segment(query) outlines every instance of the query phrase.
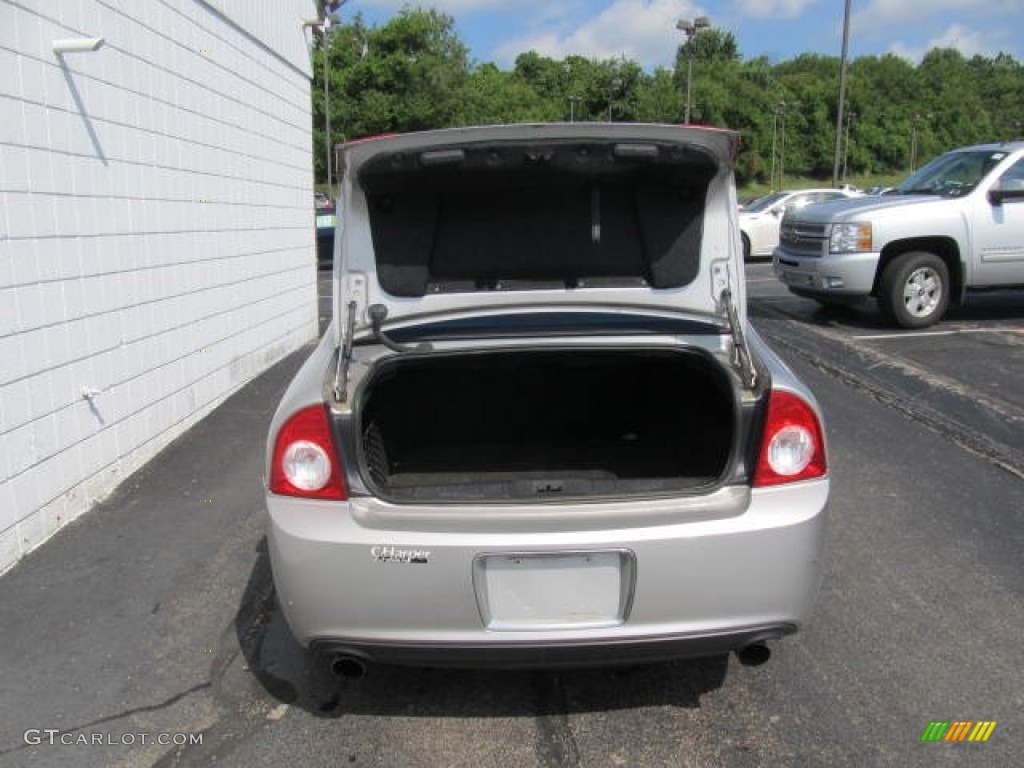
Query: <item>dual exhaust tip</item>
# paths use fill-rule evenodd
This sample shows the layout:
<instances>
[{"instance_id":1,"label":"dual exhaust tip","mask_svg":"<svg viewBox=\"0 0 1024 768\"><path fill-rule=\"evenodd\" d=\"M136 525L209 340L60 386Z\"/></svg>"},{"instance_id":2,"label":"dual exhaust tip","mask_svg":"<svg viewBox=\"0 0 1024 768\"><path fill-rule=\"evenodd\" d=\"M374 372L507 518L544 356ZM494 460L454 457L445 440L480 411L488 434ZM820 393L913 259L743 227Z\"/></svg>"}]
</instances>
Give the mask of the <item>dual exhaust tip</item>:
<instances>
[{"instance_id":1,"label":"dual exhaust tip","mask_svg":"<svg viewBox=\"0 0 1024 768\"><path fill-rule=\"evenodd\" d=\"M755 667L760 666L767 662L771 656L771 651L764 642L755 642L737 650L736 653L738 659L743 666Z\"/></svg>"},{"instance_id":2,"label":"dual exhaust tip","mask_svg":"<svg viewBox=\"0 0 1024 768\"><path fill-rule=\"evenodd\" d=\"M337 653L329 657L329 667L331 672L334 677L340 680L352 680L362 678L366 672L366 662L360 657L349 654Z\"/></svg>"}]
</instances>

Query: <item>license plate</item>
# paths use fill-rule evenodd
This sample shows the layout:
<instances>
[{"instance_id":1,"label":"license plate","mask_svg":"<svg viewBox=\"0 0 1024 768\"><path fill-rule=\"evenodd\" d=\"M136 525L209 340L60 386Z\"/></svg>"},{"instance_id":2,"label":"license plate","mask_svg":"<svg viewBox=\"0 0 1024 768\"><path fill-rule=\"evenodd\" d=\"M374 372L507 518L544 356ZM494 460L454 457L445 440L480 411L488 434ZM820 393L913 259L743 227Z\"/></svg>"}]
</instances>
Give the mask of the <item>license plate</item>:
<instances>
[{"instance_id":1,"label":"license plate","mask_svg":"<svg viewBox=\"0 0 1024 768\"><path fill-rule=\"evenodd\" d=\"M336 215L332 214L316 215L316 224L317 228L334 228L336 224Z\"/></svg>"},{"instance_id":2,"label":"license plate","mask_svg":"<svg viewBox=\"0 0 1024 768\"><path fill-rule=\"evenodd\" d=\"M633 558L631 552L616 551L546 554L483 555L476 559L474 578L481 615L487 629L499 631L522 631L590 628L616 626L625 621L633 589Z\"/></svg>"},{"instance_id":3,"label":"license plate","mask_svg":"<svg viewBox=\"0 0 1024 768\"><path fill-rule=\"evenodd\" d=\"M812 275L786 271L782 272L782 281L788 284L799 286L813 286L814 279Z\"/></svg>"}]
</instances>

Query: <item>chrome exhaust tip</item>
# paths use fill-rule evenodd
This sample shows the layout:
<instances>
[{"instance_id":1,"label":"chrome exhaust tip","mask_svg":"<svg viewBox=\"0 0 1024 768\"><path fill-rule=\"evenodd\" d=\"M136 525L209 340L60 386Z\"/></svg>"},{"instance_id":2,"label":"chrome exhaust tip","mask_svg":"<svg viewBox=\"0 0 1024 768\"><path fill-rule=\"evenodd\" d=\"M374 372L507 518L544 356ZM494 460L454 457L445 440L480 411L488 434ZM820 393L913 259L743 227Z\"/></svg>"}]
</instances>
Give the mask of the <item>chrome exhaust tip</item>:
<instances>
[{"instance_id":1,"label":"chrome exhaust tip","mask_svg":"<svg viewBox=\"0 0 1024 768\"><path fill-rule=\"evenodd\" d=\"M338 679L349 680L362 678L366 672L366 663L361 659L354 656L343 654L333 656L330 662L330 669L332 674Z\"/></svg>"}]
</instances>

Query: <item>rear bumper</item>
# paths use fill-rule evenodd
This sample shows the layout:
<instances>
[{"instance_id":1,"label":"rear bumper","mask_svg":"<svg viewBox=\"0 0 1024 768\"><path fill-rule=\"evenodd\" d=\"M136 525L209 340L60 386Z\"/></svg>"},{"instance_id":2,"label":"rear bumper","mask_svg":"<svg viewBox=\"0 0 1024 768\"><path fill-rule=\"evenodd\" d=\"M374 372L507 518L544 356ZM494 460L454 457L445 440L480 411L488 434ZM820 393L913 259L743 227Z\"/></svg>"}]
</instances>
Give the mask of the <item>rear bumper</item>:
<instances>
[{"instance_id":1,"label":"rear bumper","mask_svg":"<svg viewBox=\"0 0 1024 768\"><path fill-rule=\"evenodd\" d=\"M828 479L755 490L743 514L713 519L686 519L689 510L675 521L651 525L647 513L653 501L617 502L615 520L629 519L629 506L648 524L636 527L518 532L392 529L364 527L358 501L333 503L269 496L269 550L280 604L295 637L304 646L353 655L374 662L444 666L531 667L628 663L718 654L797 631L810 614L819 587ZM487 609L473 571L482 554L626 552L633 558L629 600L620 621L597 626L497 629L488 624ZM426 557L379 559L381 546Z\"/></svg>"},{"instance_id":2,"label":"rear bumper","mask_svg":"<svg viewBox=\"0 0 1024 768\"><path fill-rule=\"evenodd\" d=\"M563 642L554 641L525 643L495 641L475 644L448 644L348 641L336 638L311 641L310 649L327 657L338 655L357 658L367 663L453 668L486 668L509 669L562 668L650 663L686 658L698 658L728 653L794 633L797 627L793 624L777 623L720 633L654 636L645 638Z\"/></svg>"}]
</instances>

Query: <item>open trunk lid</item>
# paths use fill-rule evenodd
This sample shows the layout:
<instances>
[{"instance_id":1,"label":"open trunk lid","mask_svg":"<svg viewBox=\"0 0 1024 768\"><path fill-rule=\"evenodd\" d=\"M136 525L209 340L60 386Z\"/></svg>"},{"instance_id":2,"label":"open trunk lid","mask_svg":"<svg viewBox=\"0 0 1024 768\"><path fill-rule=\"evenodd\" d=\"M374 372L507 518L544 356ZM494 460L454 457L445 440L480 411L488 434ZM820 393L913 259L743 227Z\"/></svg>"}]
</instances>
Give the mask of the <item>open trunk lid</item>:
<instances>
[{"instance_id":1,"label":"open trunk lid","mask_svg":"<svg viewBox=\"0 0 1024 768\"><path fill-rule=\"evenodd\" d=\"M343 342L348 328L357 340L387 327L468 311L499 311L541 306L595 306L678 312L699 316L730 330L729 304L737 322L743 322L744 307L732 167L737 138L733 132L714 129L632 124L559 124L452 129L353 142L343 147L342 205L344 212L336 274L336 328Z\"/></svg>"}]
</instances>

